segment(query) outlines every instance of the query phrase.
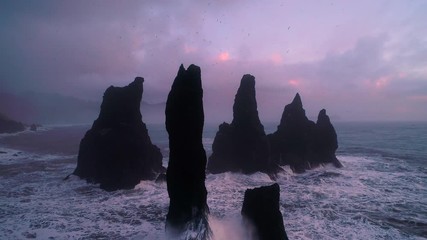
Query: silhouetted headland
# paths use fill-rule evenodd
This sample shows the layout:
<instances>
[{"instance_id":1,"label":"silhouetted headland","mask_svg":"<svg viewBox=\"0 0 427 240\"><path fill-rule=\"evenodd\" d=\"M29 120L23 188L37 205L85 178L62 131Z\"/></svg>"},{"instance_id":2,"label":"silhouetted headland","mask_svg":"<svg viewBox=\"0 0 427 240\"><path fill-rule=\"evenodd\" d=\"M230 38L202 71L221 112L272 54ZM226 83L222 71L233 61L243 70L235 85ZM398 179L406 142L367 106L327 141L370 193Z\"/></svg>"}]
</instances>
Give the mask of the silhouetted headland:
<instances>
[{"instance_id":1,"label":"silhouetted headland","mask_svg":"<svg viewBox=\"0 0 427 240\"><path fill-rule=\"evenodd\" d=\"M0 133L14 133L22 131L26 130L25 129L25 127L23 123L12 120L0 113Z\"/></svg>"},{"instance_id":2,"label":"silhouetted headland","mask_svg":"<svg viewBox=\"0 0 427 240\"><path fill-rule=\"evenodd\" d=\"M74 174L90 182L99 183L101 188L106 190L129 189L133 188L142 180L154 180L160 172L164 171L164 167L162 167L162 155L159 148L152 143L140 112L140 104L143 92L143 78L138 77L126 87L117 87L111 86L105 91L99 116L94 122L91 129L87 131L80 143L77 166L74 172Z\"/></svg>"},{"instance_id":3,"label":"silhouetted headland","mask_svg":"<svg viewBox=\"0 0 427 240\"><path fill-rule=\"evenodd\" d=\"M198 236L190 239L205 239L209 236L210 230L207 220L208 207L207 202L207 191L205 185L206 154L202 144L202 135L204 123L203 96L203 91L201 81L201 71L199 67L191 64L186 71L182 65L181 65L169 93L166 105L166 128L169 135L169 144L170 152L166 178L167 178L167 188L170 200L169 209L166 220L166 229L169 235L176 236L190 232Z\"/></svg>"},{"instance_id":4,"label":"silhouetted headland","mask_svg":"<svg viewBox=\"0 0 427 240\"><path fill-rule=\"evenodd\" d=\"M284 227L283 218L280 209L280 187L276 182L275 184L252 189L248 189L245 191L244 200L241 213L244 218L244 221L249 221L248 225L255 228L253 239L266 240L287 240L288 238ZM250 227L246 228L250 230Z\"/></svg>"},{"instance_id":5,"label":"silhouetted headland","mask_svg":"<svg viewBox=\"0 0 427 240\"><path fill-rule=\"evenodd\" d=\"M234 101L233 110L233 120L231 124L223 123L219 126L219 130L216 135L212 147L213 152L209 159L207 170L214 174L228 171L237 172L251 173L259 171L267 172L271 169L269 152L270 154L269 143L258 115L255 86L255 77L246 73L242 79Z\"/></svg>"},{"instance_id":6,"label":"silhouetted headland","mask_svg":"<svg viewBox=\"0 0 427 240\"><path fill-rule=\"evenodd\" d=\"M282 116L280 124L277 128L277 131L268 135L271 147L271 155L273 162L282 165L289 165L293 171L299 173L317 166L323 163L333 163L336 167L340 167L341 165L335 156L335 152L338 146L336 133L324 109L320 111L317 124L307 118L301 100L300 95L297 93L292 102L285 106Z\"/></svg>"}]
</instances>

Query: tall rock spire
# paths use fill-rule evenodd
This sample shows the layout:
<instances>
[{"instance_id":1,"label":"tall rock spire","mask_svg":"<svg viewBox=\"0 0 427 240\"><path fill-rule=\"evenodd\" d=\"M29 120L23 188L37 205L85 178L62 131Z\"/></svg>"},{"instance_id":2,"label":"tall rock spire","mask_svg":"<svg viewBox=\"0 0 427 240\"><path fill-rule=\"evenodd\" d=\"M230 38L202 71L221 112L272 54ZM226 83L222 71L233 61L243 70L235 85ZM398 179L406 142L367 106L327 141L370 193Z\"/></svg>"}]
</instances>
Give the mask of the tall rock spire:
<instances>
[{"instance_id":1,"label":"tall rock spire","mask_svg":"<svg viewBox=\"0 0 427 240\"><path fill-rule=\"evenodd\" d=\"M170 199L170 203L166 221L166 229L169 235L180 236L191 230L197 236L196 239L206 239L210 232L207 220L208 207L207 202L207 191L205 185L206 154L202 144L202 135L204 123L203 96L203 91L201 83L201 71L199 67L194 65L190 65L187 70L181 65L168 96L166 107L166 128L169 135L169 145L170 151L168 168L167 169L167 188Z\"/></svg>"},{"instance_id":2,"label":"tall rock spire","mask_svg":"<svg viewBox=\"0 0 427 240\"><path fill-rule=\"evenodd\" d=\"M333 126L330 121L329 117L326 113L326 109L322 109L319 113L314 132L313 141L313 153L314 157L313 161L319 164L324 163L330 162L334 164L334 166L338 167L342 167L342 165L336 157L335 153L338 147L337 135L335 130Z\"/></svg>"},{"instance_id":3,"label":"tall rock spire","mask_svg":"<svg viewBox=\"0 0 427 240\"><path fill-rule=\"evenodd\" d=\"M219 173L227 171L250 173L261 171L265 172L269 171L270 166L269 155L269 143L258 115L255 88L255 79L252 75L246 74L243 77L235 97L233 108L233 120L231 124L225 123L221 124L213 142L212 148L213 152L209 159L208 166L208 170L212 173Z\"/></svg>"}]
</instances>

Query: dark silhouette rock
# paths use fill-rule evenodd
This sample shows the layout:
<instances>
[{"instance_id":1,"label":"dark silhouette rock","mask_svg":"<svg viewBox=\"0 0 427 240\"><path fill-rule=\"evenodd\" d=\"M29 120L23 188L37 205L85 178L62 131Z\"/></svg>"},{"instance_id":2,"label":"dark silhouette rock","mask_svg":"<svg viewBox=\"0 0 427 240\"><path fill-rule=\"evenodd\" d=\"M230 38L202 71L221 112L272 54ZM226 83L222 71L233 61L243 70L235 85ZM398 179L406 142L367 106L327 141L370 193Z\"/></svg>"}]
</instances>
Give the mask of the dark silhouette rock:
<instances>
[{"instance_id":1,"label":"dark silhouette rock","mask_svg":"<svg viewBox=\"0 0 427 240\"><path fill-rule=\"evenodd\" d=\"M231 124L225 123L221 124L213 142L212 148L213 152L209 159L208 165L207 169L212 173L219 173L228 171L250 173L258 171L268 172L273 168L270 164L269 150L269 143L258 115L255 88L255 78L248 74L243 76L239 88L235 97L233 108L233 120Z\"/></svg>"},{"instance_id":2,"label":"dark silhouette rock","mask_svg":"<svg viewBox=\"0 0 427 240\"><path fill-rule=\"evenodd\" d=\"M166 105L166 128L169 135L169 146L170 150L169 161L166 175L168 192L170 199L169 209L166 220L166 229L169 235L182 235L189 231L193 231L196 239L206 239L210 233L210 229L207 220L208 207L207 202L207 191L205 185L206 154L202 144L202 135L204 123L203 96L203 91L201 83L201 71L199 67L191 64L186 71L182 65L181 65L169 93Z\"/></svg>"},{"instance_id":3,"label":"dark silhouette rock","mask_svg":"<svg viewBox=\"0 0 427 240\"><path fill-rule=\"evenodd\" d=\"M285 106L282 116L280 124L277 129L277 131L269 136L272 153L272 160L281 165L290 165L295 172L304 172L306 168L309 168L307 159L307 155L309 148L310 140L315 123L307 119L299 93L298 92L291 103Z\"/></svg>"},{"instance_id":4,"label":"dark silhouette rock","mask_svg":"<svg viewBox=\"0 0 427 240\"><path fill-rule=\"evenodd\" d=\"M26 130L25 129L25 125L20 122L15 121L10 119L2 114L0 114L0 133L14 133L22 131Z\"/></svg>"},{"instance_id":5,"label":"dark silhouette rock","mask_svg":"<svg viewBox=\"0 0 427 240\"><path fill-rule=\"evenodd\" d=\"M334 129L324 109L319 115L319 119L317 124L307 118L301 100L300 95L297 93L291 104L285 105L280 124L275 133L268 135L271 148L271 155L272 161L280 165L289 165L293 171L299 173L323 163L333 162L335 166L340 165L335 156L335 151L338 147L337 142L337 137Z\"/></svg>"},{"instance_id":6,"label":"dark silhouette rock","mask_svg":"<svg viewBox=\"0 0 427 240\"><path fill-rule=\"evenodd\" d=\"M241 212L245 221L249 221L252 226L255 227L255 236L251 236L256 239L265 240L283 240L288 239L284 226L283 219L280 209L280 186L276 183L270 186L266 186L245 190L244 200Z\"/></svg>"},{"instance_id":7,"label":"dark silhouette rock","mask_svg":"<svg viewBox=\"0 0 427 240\"><path fill-rule=\"evenodd\" d=\"M338 147L337 135L335 130L333 126L330 121L329 117L326 113L326 109L323 109L319 112L318 117L314 131L313 142L313 157L312 162L316 162L320 164L323 163L331 163L337 167L342 167L342 165L336 157L335 153Z\"/></svg>"},{"instance_id":8,"label":"dark silhouette rock","mask_svg":"<svg viewBox=\"0 0 427 240\"><path fill-rule=\"evenodd\" d=\"M146 126L142 121L142 117L139 109L143 91L143 78L138 77L126 87L115 87L111 86L105 91L99 117L94 122L91 129L87 131L80 144L77 167L74 172L74 174L91 182L100 183L100 187L106 190L131 189L142 180L154 180L158 173L164 171L162 164L162 155L159 148L151 143Z\"/></svg>"}]
</instances>

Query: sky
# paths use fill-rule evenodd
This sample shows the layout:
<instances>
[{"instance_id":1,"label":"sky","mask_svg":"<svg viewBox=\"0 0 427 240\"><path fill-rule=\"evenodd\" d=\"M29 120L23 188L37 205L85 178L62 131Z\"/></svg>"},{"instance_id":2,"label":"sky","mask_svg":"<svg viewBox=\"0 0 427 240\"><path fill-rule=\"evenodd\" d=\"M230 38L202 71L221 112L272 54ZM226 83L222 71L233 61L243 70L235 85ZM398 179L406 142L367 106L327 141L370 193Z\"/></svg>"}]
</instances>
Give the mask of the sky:
<instances>
[{"instance_id":1,"label":"sky","mask_svg":"<svg viewBox=\"0 0 427 240\"><path fill-rule=\"evenodd\" d=\"M300 93L308 117L315 121L320 110L325 108L332 121L427 121L427 1L422 0L292 1L219 0L215 1L194 0L168 1L157 0L135 1L0 1L0 94L22 94L28 92L49 92L87 100L100 101L105 90L109 85L122 86L127 85L137 76L145 77L143 101L150 103L164 102L181 63L187 68L191 63L201 67L206 121L232 121L232 104L242 76L247 73L255 76L258 106L261 121L279 122L284 106L291 102L296 93Z\"/></svg>"}]
</instances>

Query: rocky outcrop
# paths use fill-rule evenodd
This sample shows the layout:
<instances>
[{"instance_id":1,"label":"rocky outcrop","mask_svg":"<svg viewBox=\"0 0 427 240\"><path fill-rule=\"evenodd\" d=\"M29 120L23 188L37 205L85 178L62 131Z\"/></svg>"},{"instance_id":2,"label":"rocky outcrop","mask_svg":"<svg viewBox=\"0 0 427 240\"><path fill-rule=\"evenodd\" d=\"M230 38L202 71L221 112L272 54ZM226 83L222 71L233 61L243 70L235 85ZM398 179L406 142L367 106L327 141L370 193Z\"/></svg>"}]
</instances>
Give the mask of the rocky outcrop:
<instances>
[{"instance_id":1,"label":"rocky outcrop","mask_svg":"<svg viewBox=\"0 0 427 240\"><path fill-rule=\"evenodd\" d=\"M312 163L316 163L320 164L325 163L331 163L337 167L342 167L342 165L336 157L335 153L338 147L337 135L335 130L333 126L330 121L329 117L326 113L326 109L322 109L319 113L313 135L313 146L312 144L313 150Z\"/></svg>"},{"instance_id":2,"label":"rocky outcrop","mask_svg":"<svg viewBox=\"0 0 427 240\"><path fill-rule=\"evenodd\" d=\"M142 117L140 111L140 103L142 98L144 78L138 77L126 87L115 87L111 86L105 91L99 116L94 122L91 129L87 131L80 144L77 166L73 174L94 183L100 183L100 187L106 190L131 189L142 180L154 180L159 172L164 171L162 164L162 155L159 148L152 144L146 126L142 121Z\"/></svg>"},{"instance_id":3,"label":"rocky outcrop","mask_svg":"<svg viewBox=\"0 0 427 240\"><path fill-rule=\"evenodd\" d=\"M291 104L285 105L280 124L275 133L268 135L271 148L271 155L272 161L280 165L289 165L294 172L302 172L323 163L334 163L335 166L341 166L335 155L335 151L338 147L336 134L334 128L330 122L325 110L320 111L317 124L307 118L301 100L300 95L297 93Z\"/></svg>"},{"instance_id":4,"label":"rocky outcrop","mask_svg":"<svg viewBox=\"0 0 427 240\"><path fill-rule=\"evenodd\" d=\"M239 88L235 97L233 108L233 120L231 124L225 123L221 124L213 142L212 148L213 152L209 159L207 168L210 173L219 173L228 171L237 172L252 173L258 171L269 172L275 167L270 165L269 147L269 143L258 115L255 88L255 78L251 75L243 75Z\"/></svg>"},{"instance_id":5,"label":"rocky outcrop","mask_svg":"<svg viewBox=\"0 0 427 240\"><path fill-rule=\"evenodd\" d=\"M0 115L0 133L14 133L22 131L26 130L25 129L25 125L20 122L19 122L12 120L1 114Z\"/></svg>"},{"instance_id":6,"label":"rocky outcrop","mask_svg":"<svg viewBox=\"0 0 427 240\"><path fill-rule=\"evenodd\" d=\"M169 209L166 220L166 229L169 235L177 236L182 236L191 231L193 237L188 239L206 239L210 232L207 220L208 207L207 202L207 191L205 185L206 154L202 144L202 135L204 123L203 96L203 91L201 83L201 71L199 67L191 64L186 71L182 64L174 81L167 100L166 107L166 128L169 135L169 146L170 150L169 161L166 175L168 192L170 199ZM187 239L185 236L180 239Z\"/></svg>"},{"instance_id":7,"label":"rocky outcrop","mask_svg":"<svg viewBox=\"0 0 427 240\"><path fill-rule=\"evenodd\" d=\"M251 236L252 239L269 240L287 240L288 238L285 231L282 215L280 211L280 186L276 183L270 186L264 186L259 188L249 189L245 191L244 200L241 212L245 221L249 221L249 224L255 228L255 236Z\"/></svg>"},{"instance_id":8,"label":"rocky outcrop","mask_svg":"<svg viewBox=\"0 0 427 240\"><path fill-rule=\"evenodd\" d=\"M273 161L281 165L290 165L295 172L302 172L307 168L309 168L307 157L310 145L312 133L315 123L309 120L306 116L299 93L298 92L291 103L285 106L280 123L275 133L269 135Z\"/></svg>"}]
</instances>

